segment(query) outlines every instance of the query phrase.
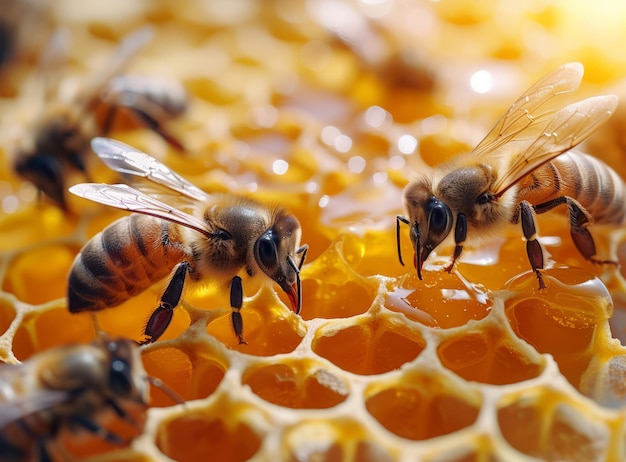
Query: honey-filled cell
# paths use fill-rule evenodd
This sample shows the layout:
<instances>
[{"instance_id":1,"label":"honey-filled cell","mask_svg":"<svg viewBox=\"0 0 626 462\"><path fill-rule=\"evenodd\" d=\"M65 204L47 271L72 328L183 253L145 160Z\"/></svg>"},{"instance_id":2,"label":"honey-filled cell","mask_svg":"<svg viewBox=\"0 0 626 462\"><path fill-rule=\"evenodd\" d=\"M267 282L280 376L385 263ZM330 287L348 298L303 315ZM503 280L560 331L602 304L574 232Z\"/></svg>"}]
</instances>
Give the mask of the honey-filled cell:
<instances>
[{"instance_id":1,"label":"honey-filled cell","mask_svg":"<svg viewBox=\"0 0 626 462\"><path fill-rule=\"evenodd\" d=\"M37 248L33 249L28 247L34 244L54 239L61 239L71 234L77 225L76 217L69 217L56 207L44 202L39 209L33 210L31 205L19 210L12 214L6 214L2 213L0 223L0 251L13 251L17 249L25 249L24 258L30 261L30 251L34 251L41 259L41 253L37 252ZM49 262L45 257L37 262L35 267L39 267L42 261Z\"/></svg>"},{"instance_id":2,"label":"honey-filled cell","mask_svg":"<svg viewBox=\"0 0 626 462\"><path fill-rule=\"evenodd\" d=\"M618 409L622 408L626 402L626 355L619 351L614 350L603 354L596 355L583 375L581 380L580 389L582 393L591 398L596 402L604 407Z\"/></svg>"},{"instance_id":3,"label":"honey-filled cell","mask_svg":"<svg viewBox=\"0 0 626 462\"><path fill-rule=\"evenodd\" d=\"M350 232L344 232L341 239L341 248L342 254L347 263L357 275L368 277L377 277L381 275L391 277L398 277L406 273L408 268L401 265L398 258L396 237L395 233L381 226L372 225L367 220L351 227ZM392 189L393 193L388 193L384 200L396 204L401 203L399 190L386 185L387 189ZM380 211L378 207L374 206L378 215L385 217L384 221L388 222L388 217L393 215L394 209ZM410 244L406 238L407 243L401 241L400 245ZM370 225L375 228L370 230ZM378 194L375 190L372 194ZM392 197L397 194L398 198Z\"/></svg>"},{"instance_id":4,"label":"honey-filled cell","mask_svg":"<svg viewBox=\"0 0 626 462\"><path fill-rule=\"evenodd\" d=\"M486 434L476 434L471 438L460 438L456 441L445 444L445 448L439 447L431 447L426 449L425 454L419 459L425 462L479 462L483 461L496 462L506 462L507 456L498 455L497 445Z\"/></svg>"},{"instance_id":5,"label":"honey-filled cell","mask_svg":"<svg viewBox=\"0 0 626 462\"><path fill-rule=\"evenodd\" d=\"M371 433L356 419L341 417L331 419L304 419L286 428L281 445L281 460L292 462L300 462L356 460L366 462L384 462L397 460L397 450L377 442ZM302 448L309 448L304 452Z\"/></svg>"},{"instance_id":6,"label":"honey-filled cell","mask_svg":"<svg viewBox=\"0 0 626 462\"><path fill-rule=\"evenodd\" d=\"M531 268L524 243L521 239L522 234L521 225L512 225L503 228L502 232L497 235L488 237L477 246L464 249L462 256L457 262L455 267L465 280L484 289L493 290L499 290L512 278L521 273L527 271Z\"/></svg>"},{"instance_id":7,"label":"honey-filled cell","mask_svg":"<svg viewBox=\"0 0 626 462\"><path fill-rule=\"evenodd\" d=\"M400 278L394 288L387 293L385 306L394 311L402 312L412 319L432 327L448 328L461 326L472 320L479 320L485 317L491 309L492 303L481 289L464 280L454 273L450 274L443 270L423 271L423 280L418 279L417 274L411 273Z\"/></svg>"},{"instance_id":8,"label":"honey-filled cell","mask_svg":"<svg viewBox=\"0 0 626 462\"><path fill-rule=\"evenodd\" d=\"M362 375L371 375L380 374L394 370L415 359L426 347L426 342L418 332L405 325L404 320L398 316L367 316L356 318L352 325L347 325L339 329L327 325L318 330L312 343L312 349L316 354L329 360L344 370Z\"/></svg>"},{"instance_id":9,"label":"honey-filled cell","mask_svg":"<svg viewBox=\"0 0 626 462\"><path fill-rule=\"evenodd\" d=\"M277 405L297 409L323 409L332 407L344 401L347 397L349 390L344 380L338 377L331 372L309 360L305 359L301 361L293 361L276 364L258 366L248 369L244 374L242 380L245 385L249 385L253 392L265 400Z\"/></svg>"},{"instance_id":10,"label":"honey-filled cell","mask_svg":"<svg viewBox=\"0 0 626 462\"><path fill-rule=\"evenodd\" d=\"M497 417L502 434L508 443L523 454L545 460L566 460L575 462L607 460L611 439L608 422L589 408L577 403L573 403L562 391L546 388L531 388L503 398L500 402Z\"/></svg>"},{"instance_id":11,"label":"honey-filled cell","mask_svg":"<svg viewBox=\"0 0 626 462\"><path fill-rule=\"evenodd\" d=\"M48 245L35 248L26 253L19 254L8 265L6 276L3 282L2 289L7 292L14 294L19 300L32 304L40 304L56 298L66 297L67 275L77 250L63 245Z\"/></svg>"},{"instance_id":12,"label":"honey-filled cell","mask_svg":"<svg viewBox=\"0 0 626 462\"><path fill-rule=\"evenodd\" d=\"M532 345L541 353L550 353L557 362L561 371L574 386L578 386L580 378L593 356L594 347L601 348L604 337L595 335L598 328L602 330L613 312L613 303L606 287L599 279L591 274L576 268L555 267L542 272L546 288L539 290L537 278L533 272L526 272L508 282L505 289L514 291L514 295L505 301L506 315L514 331L518 336Z\"/></svg>"},{"instance_id":13,"label":"honey-filled cell","mask_svg":"<svg viewBox=\"0 0 626 462\"><path fill-rule=\"evenodd\" d=\"M479 392L457 389L444 375L412 372L398 381L386 384L376 384L366 390L365 403L366 409L382 426L395 435L412 440L424 440L456 432L473 424L478 416L482 404Z\"/></svg>"},{"instance_id":14,"label":"honey-filled cell","mask_svg":"<svg viewBox=\"0 0 626 462\"><path fill-rule=\"evenodd\" d=\"M215 361L194 356L194 361L183 351L177 348L165 347L158 346L142 353L142 360L147 374L163 382L164 386L174 391L180 399L187 401L207 397L216 389L224 375L224 366ZM152 385L151 390L151 405L161 407L176 404L167 392Z\"/></svg>"},{"instance_id":15,"label":"honey-filled cell","mask_svg":"<svg viewBox=\"0 0 626 462\"><path fill-rule=\"evenodd\" d=\"M375 297L375 291L368 284L364 284L359 281L347 281L343 284L326 284L322 280L308 279L302 283L303 291L303 309L301 315L306 320L317 318L333 319L338 318L346 318L365 313L370 307Z\"/></svg>"},{"instance_id":16,"label":"honey-filled cell","mask_svg":"<svg viewBox=\"0 0 626 462\"><path fill-rule=\"evenodd\" d=\"M250 459L259 450L264 435L259 433L250 424L254 422L258 424L259 420L264 420L263 412L255 409L249 404L223 399L206 408L197 408L193 410L187 410L181 414L174 415L162 422L157 430L155 442L160 451L169 457L181 462L202 460L209 455L215 460L236 462Z\"/></svg>"},{"instance_id":17,"label":"honey-filled cell","mask_svg":"<svg viewBox=\"0 0 626 462\"><path fill-rule=\"evenodd\" d=\"M522 351L513 339L505 335L499 330L490 325L479 330L475 329L469 332L458 334L441 342L437 349L437 353L443 365L465 379L495 385L502 385L520 382L539 376L543 369L543 364L538 362L538 357L528 358L528 351Z\"/></svg>"},{"instance_id":18,"label":"honey-filled cell","mask_svg":"<svg viewBox=\"0 0 626 462\"><path fill-rule=\"evenodd\" d=\"M83 315L73 315L63 306L62 306L40 312L34 311L26 315L16 332L13 341L13 351L18 360L24 360L36 353L54 346L69 344L82 344L91 342L96 337L96 332L92 317L87 314Z\"/></svg>"},{"instance_id":19,"label":"honey-filled cell","mask_svg":"<svg viewBox=\"0 0 626 462\"><path fill-rule=\"evenodd\" d=\"M246 343L239 343L232 324L232 314L228 313L209 322L206 332L231 348L240 352L257 356L269 356L293 351L301 341L304 334L304 328L299 317L280 301L276 293L270 288L264 287L254 296L248 299L244 299L244 305L240 312L243 323L243 338Z\"/></svg>"},{"instance_id":20,"label":"honey-filled cell","mask_svg":"<svg viewBox=\"0 0 626 462\"><path fill-rule=\"evenodd\" d=\"M343 240L333 242L323 254L304 268L302 272L303 307L301 315L303 319L308 320L315 318L345 318L364 313L369 309L375 298L379 285L376 280L364 277L356 273L350 265L351 260L362 258L351 253L360 254L364 249L346 248L350 246ZM348 237L348 242L352 241Z\"/></svg>"},{"instance_id":21,"label":"honey-filled cell","mask_svg":"<svg viewBox=\"0 0 626 462\"><path fill-rule=\"evenodd\" d=\"M585 65L579 87L577 64L544 91L516 104L483 155L466 159L487 165L500 180L516 153L538 136L537 151L587 136L586 128L609 115L612 98L593 98L576 107L574 118L548 126L550 119L564 106L597 95L617 94L621 103L597 132L576 148L601 159L625 176L626 55L616 43L626 43L626 6L619 2L476 1L306 0L146 2L46 2L46 27L34 28L23 14L37 0L5 0L0 8L0 51L24 40L40 42L0 63L0 358L11 363L62 343L87 343L100 333L139 341L168 281L167 277L120 305L94 313L69 314L66 303L68 269L85 241L132 210L185 220L173 207L211 224L213 199L230 192L260 201L270 212L281 206L298 219L308 252L300 273L303 309L295 314L288 294L256 266L253 235L239 273L243 280L243 344L233 330L229 277L216 277L221 267L196 282L197 271L188 272L181 302L159 341L140 348L149 383L163 382L166 387L151 386L145 425L140 411L135 425L115 415L113 406L94 418L124 438L120 445L62 427L58 445L70 452L52 451L52 459L108 462L162 460L343 461L500 462L533 460L626 460L626 237L624 226L589 223L599 258L620 263L599 265L585 260L572 242L566 204L535 216L538 238L545 250L544 291L531 270L521 223L468 228L463 250L450 273L444 269L454 251L456 208L449 237L431 252L418 279L409 227L401 223L399 243L396 238L396 217L408 217L402 190L411 182L472 149L526 87L572 58ZM62 168L64 190L76 183L128 183L167 205L165 209L139 195L126 195L122 211L66 192L67 210L60 210L15 170L14 160L35 144L37 121L59 105L78 110L88 140L102 134L142 150L211 195L204 204L107 167L93 152L71 153L70 163L82 160L87 168ZM189 111L172 121L153 113L139 114L98 102L113 74L121 86L138 76L148 104L164 102L168 95L149 85L152 80L179 80L189 97ZM601 174L599 197L614 189L615 211L625 192ZM147 26L151 31L145 44L122 42L126 36ZM46 151L36 173L45 176L59 153ZM121 94L122 105L136 104L133 92ZM423 245L433 229L419 224ZM497 202L515 194L516 182ZM585 169L583 178L592 181L594 169ZM285 239L275 241L281 258ZM0 421L11 416L0 405ZM187 256L194 258L199 247L192 245ZM81 109L83 96L96 98ZM431 185L442 185L435 171ZM60 43L51 29L61 29ZM297 268L301 254L291 254Z\"/></svg>"}]
</instances>

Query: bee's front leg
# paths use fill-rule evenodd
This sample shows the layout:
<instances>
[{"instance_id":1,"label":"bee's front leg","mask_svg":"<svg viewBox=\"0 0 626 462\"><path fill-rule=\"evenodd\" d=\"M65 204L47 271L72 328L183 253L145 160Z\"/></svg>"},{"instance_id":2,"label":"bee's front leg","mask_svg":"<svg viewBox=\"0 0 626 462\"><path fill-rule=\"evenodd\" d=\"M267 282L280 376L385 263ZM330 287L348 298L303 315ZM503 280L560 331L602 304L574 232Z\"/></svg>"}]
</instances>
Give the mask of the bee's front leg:
<instances>
[{"instance_id":1,"label":"bee's front leg","mask_svg":"<svg viewBox=\"0 0 626 462\"><path fill-rule=\"evenodd\" d=\"M466 218L464 214L460 213L457 217L455 228L455 248L452 256L449 263L444 269L449 273L451 272L457 259L459 258L462 252L466 238L467 234L467 223Z\"/></svg>"},{"instance_id":2,"label":"bee's front leg","mask_svg":"<svg viewBox=\"0 0 626 462\"><path fill-rule=\"evenodd\" d=\"M183 143L168 132L161 121L167 118L166 111L157 104L141 94L121 91L112 91L106 97L105 102L111 106L107 113L103 130L104 133L108 133L112 126L113 121L117 111L124 109L128 111L140 122L159 135L169 144L180 151L185 151Z\"/></svg>"},{"instance_id":3,"label":"bee's front leg","mask_svg":"<svg viewBox=\"0 0 626 462\"><path fill-rule=\"evenodd\" d=\"M533 205L526 201L521 201L518 207L517 214L514 216L513 223L517 223L521 219L522 230L527 243L527 254L532 268L536 275L539 282L539 288L542 289L546 287L541 274L540 270L544 269L545 262L543 250L541 245L537 239L537 229L535 221Z\"/></svg>"},{"instance_id":4,"label":"bee's front leg","mask_svg":"<svg viewBox=\"0 0 626 462\"><path fill-rule=\"evenodd\" d=\"M86 430L94 434L98 437L112 444L120 445L126 443L126 441L116 434L88 418L84 416L80 415L72 415L69 420L74 424L81 427Z\"/></svg>"},{"instance_id":5,"label":"bee's front leg","mask_svg":"<svg viewBox=\"0 0 626 462\"><path fill-rule=\"evenodd\" d=\"M240 311L243 304L243 297L242 280L240 276L236 276L231 280L230 293L230 301L232 310L231 317L232 326L240 344L248 344L243 338L243 320Z\"/></svg>"},{"instance_id":6,"label":"bee's front leg","mask_svg":"<svg viewBox=\"0 0 626 462\"><path fill-rule=\"evenodd\" d=\"M179 303L182 296L182 293L187 273L190 269L190 264L184 260L177 267L174 274L160 299L159 305L154 311L148 321L145 328L144 333L148 338L140 344L147 344L156 341L163 333L169 325L173 316L173 311Z\"/></svg>"}]
</instances>

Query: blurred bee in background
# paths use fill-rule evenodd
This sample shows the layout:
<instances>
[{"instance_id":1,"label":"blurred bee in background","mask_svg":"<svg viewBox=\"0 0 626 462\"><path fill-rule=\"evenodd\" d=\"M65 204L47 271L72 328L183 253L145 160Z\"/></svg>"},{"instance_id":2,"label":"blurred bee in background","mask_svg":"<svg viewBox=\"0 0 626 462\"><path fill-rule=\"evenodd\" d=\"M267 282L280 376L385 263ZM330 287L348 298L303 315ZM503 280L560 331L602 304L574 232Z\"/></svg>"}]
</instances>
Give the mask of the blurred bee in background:
<instances>
[{"instance_id":1,"label":"blurred bee in background","mask_svg":"<svg viewBox=\"0 0 626 462\"><path fill-rule=\"evenodd\" d=\"M270 208L251 199L231 193L207 194L150 156L122 143L106 138L94 138L92 148L112 170L145 178L175 193L180 209L161 202L154 194L150 195L124 184L80 184L69 188L72 193L90 200L135 213L114 222L90 240L77 256L70 270L68 288L68 307L71 312L96 311L119 305L169 275L170 280L145 328L146 344L157 340L170 323L174 308L179 304L187 277L194 281L213 280L230 287L231 321L239 342L244 343L241 310L243 299L241 271L250 277L260 274L271 278L283 289L289 298L294 312L299 313L301 306L301 283L299 274L308 246L299 246L301 230L298 220L280 207Z\"/></svg>"},{"instance_id":2,"label":"blurred bee in background","mask_svg":"<svg viewBox=\"0 0 626 462\"><path fill-rule=\"evenodd\" d=\"M126 37L105 67L86 84L70 102L63 102L55 92L59 87L51 76L51 68L55 67L65 45L65 39L60 31L50 42L48 49L43 54L40 65L45 87L45 107L42 115L30 129L30 133L17 151L14 162L14 167L17 173L34 184L40 191L63 209L67 209L66 198L66 176L75 171L88 178L85 155L89 150L89 141L92 137L109 132L118 111L125 110L143 124L156 132L175 148L183 150L182 144L166 130L165 123L184 113L187 107L187 94L179 82L156 78L125 75L119 75L138 52L146 45L153 35L152 28L143 28ZM97 121L96 112L103 107L105 112L104 121Z\"/></svg>"},{"instance_id":3,"label":"blurred bee in background","mask_svg":"<svg viewBox=\"0 0 626 462\"><path fill-rule=\"evenodd\" d=\"M139 346L130 340L100 338L89 344L56 347L38 354L20 364L0 364L0 460L14 461L29 460L52 461L50 444L63 428L72 431L83 429L113 444L122 444L127 442L97 423L97 419L104 410L110 409L118 416L137 427L141 426L131 414L134 409L145 411L149 398L149 384L152 378L147 375L142 365Z\"/></svg>"},{"instance_id":4,"label":"blurred bee in background","mask_svg":"<svg viewBox=\"0 0 626 462\"><path fill-rule=\"evenodd\" d=\"M449 237L452 228L455 247L446 269L449 273L460 256L469 233L479 238L504 223L521 223L530 264L538 279L540 289L545 287L541 272L545 264L544 252L537 238L535 215L549 211L560 205L567 205L569 211L570 233L574 243L584 258L596 263L616 263L598 259L594 241L588 229L592 223L619 224L624 222L626 207L624 182L612 169L599 160L588 155L570 150L590 136L614 111L617 105L617 97L613 95L593 97L567 105L564 98L579 87L584 67L578 63L570 63L559 68L530 87L508 110L484 139L470 152L458 157L411 182L404 190L404 203L409 218L397 216L397 239L399 260L403 264L400 248L400 223L408 224L415 255L414 263L420 280L422 265L432 251Z\"/></svg>"}]
</instances>

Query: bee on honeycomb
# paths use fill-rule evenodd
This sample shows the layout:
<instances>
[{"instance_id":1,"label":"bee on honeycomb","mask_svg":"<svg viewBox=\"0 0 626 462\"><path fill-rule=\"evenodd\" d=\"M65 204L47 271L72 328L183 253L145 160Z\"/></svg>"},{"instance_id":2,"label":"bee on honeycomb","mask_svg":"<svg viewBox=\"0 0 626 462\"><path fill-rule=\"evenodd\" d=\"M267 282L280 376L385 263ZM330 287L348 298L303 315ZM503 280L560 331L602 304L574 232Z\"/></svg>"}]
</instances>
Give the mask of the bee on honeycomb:
<instances>
[{"instance_id":1,"label":"bee on honeycomb","mask_svg":"<svg viewBox=\"0 0 626 462\"><path fill-rule=\"evenodd\" d=\"M120 448L94 437L84 444L71 432L60 432L53 443L78 460L134 460L349 460L370 461L553 460L586 461L623 460L624 392L623 308L626 290L622 268L587 261L570 238L567 211L535 215L537 236L546 264L538 268L545 286L541 290L517 225L507 223L477 244L468 241L450 272L440 270L463 241L443 243L421 260L422 281L412 265L401 266L396 248L395 217L404 213L402 189L418 175L472 148L518 93L566 61L580 61L586 68L580 91L585 97L613 93L609 86L624 76L619 40L625 39L622 4L545 3L445 1L435 2L292 1L226 2L192 0L181 3L52 4L55 22L82 38L68 65L68 75L82 75L82 63L99 57L101 38L119 41L128 31L153 26L155 39L138 64L142 73L178 77L195 104L176 129L188 149L183 153L157 142L150 131L129 131L113 126L110 136L148 153L204 191L235 193L264 204L279 204L298 218L309 253L299 273L302 292L300 316L290 311L291 297L279 286L246 282L241 315L247 344L240 344L232 328L230 291L210 282L188 287L160 340L140 348L145 374L163 379L186 403L180 406L153 387L142 432ZM35 200L11 169L8 141L16 134L18 100L10 96L0 101L0 208L0 359L14 365L65 344L88 345L96 336L92 314L68 312L66 275L84 243L121 216L118 210L87 204L74 216ZM157 283L119 305L97 313L98 328L112 336L138 340L166 286ZM620 227L595 223L589 227L599 259L623 262L625 233ZM602 127L604 147L591 153L619 171L621 167L597 152L618 152L623 127L610 121ZM406 84L405 70L406 57L420 57L430 79L426 85ZM402 256L416 251L410 238L400 240ZM107 175L103 165L89 173ZM124 429L114 425L109 430L122 435Z\"/></svg>"}]
</instances>

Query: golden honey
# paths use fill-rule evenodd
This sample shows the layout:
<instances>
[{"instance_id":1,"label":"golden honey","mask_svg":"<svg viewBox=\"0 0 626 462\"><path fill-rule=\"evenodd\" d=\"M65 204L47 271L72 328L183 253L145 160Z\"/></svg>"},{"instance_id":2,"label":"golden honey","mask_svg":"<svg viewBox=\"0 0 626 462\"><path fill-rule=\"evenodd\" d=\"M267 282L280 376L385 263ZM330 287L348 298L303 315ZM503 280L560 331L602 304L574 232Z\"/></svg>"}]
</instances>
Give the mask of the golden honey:
<instances>
[{"instance_id":1,"label":"golden honey","mask_svg":"<svg viewBox=\"0 0 626 462\"><path fill-rule=\"evenodd\" d=\"M288 300L275 286L245 286L244 345L239 345L230 325L228 292L210 281L185 289L185 300L160 341L143 349L146 372L165 381L186 403L177 405L164 391L153 388L146 420L138 436L121 420L105 415L105 424L130 441L119 447L87 435L62 432L59 443L82 460L114 461L181 460L330 461L623 460L626 393L625 308L624 268L587 263L577 252L569 235L567 216L557 211L538 217L540 236L552 262L544 274L547 289L540 291L529 264L520 226L511 225L472 248L467 248L451 275L442 270L453 248L441 248L426 262L421 281L412 266L408 230L403 228L400 245L407 266L398 263L394 217L402 213L402 188L424 167L438 164L472 147L525 87L550 70L568 61L581 60L587 69L581 92L588 95L618 92L626 71L626 57L616 51L626 34L615 18L623 18L624 7L608 0L542 2L441 0L437 1L187 1L175 3L80 2L68 0L50 6L44 26L63 25L72 39L63 80L69 91L102 63L124 35L145 24L155 27L155 38L132 62L128 72L179 78L190 95L190 112L167 126L187 148L179 153L127 115L117 118L110 135L147 152L207 191L233 191L269 204L280 203L300 219L309 254L302 270L303 308L299 317L287 308ZM72 197L68 214L37 198L33 188L14 174L10 167L14 149L40 105L25 88L36 85L39 44L17 42L15 57L0 70L0 359L11 364L59 344L90 342L97 334L91 314L69 314L65 301L66 273L82 244L123 213ZM165 282L126 302L96 315L101 330L138 340ZM623 174L623 114L619 112L586 147ZM624 230L590 227L603 258L626 262ZM89 154L90 177L109 182L118 180Z\"/></svg>"}]
</instances>

